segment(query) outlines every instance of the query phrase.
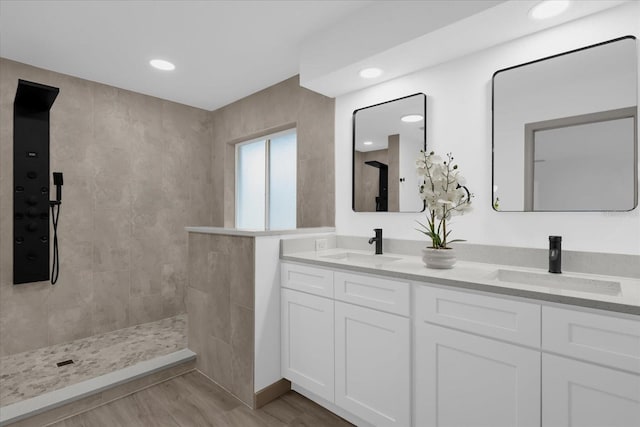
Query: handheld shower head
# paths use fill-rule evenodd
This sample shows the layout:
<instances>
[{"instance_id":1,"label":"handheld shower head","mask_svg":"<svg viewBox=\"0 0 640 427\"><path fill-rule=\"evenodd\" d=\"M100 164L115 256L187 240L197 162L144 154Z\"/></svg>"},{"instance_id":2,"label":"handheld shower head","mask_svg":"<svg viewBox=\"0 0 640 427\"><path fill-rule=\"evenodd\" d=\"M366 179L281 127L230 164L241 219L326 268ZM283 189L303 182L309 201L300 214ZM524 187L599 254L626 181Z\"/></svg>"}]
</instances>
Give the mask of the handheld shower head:
<instances>
[{"instance_id":1,"label":"handheld shower head","mask_svg":"<svg viewBox=\"0 0 640 427\"><path fill-rule=\"evenodd\" d=\"M50 201L51 215L53 223L54 236L53 243L53 263L51 277L51 284L54 285L58 279L60 267L58 249L58 239L57 235L58 223L61 205L63 178L63 172L53 172L53 182L56 187L56 201Z\"/></svg>"},{"instance_id":2,"label":"handheld shower head","mask_svg":"<svg viewBox=\"0 0 640 427\"><path fill-rule=\"evenodd\" d=\"M61 172L53 172L53 182L56 187L56 201L60 202L61 201L62 191L61 186L62 188L63 182L63 173Z\"/></svg>"}]
</instances>

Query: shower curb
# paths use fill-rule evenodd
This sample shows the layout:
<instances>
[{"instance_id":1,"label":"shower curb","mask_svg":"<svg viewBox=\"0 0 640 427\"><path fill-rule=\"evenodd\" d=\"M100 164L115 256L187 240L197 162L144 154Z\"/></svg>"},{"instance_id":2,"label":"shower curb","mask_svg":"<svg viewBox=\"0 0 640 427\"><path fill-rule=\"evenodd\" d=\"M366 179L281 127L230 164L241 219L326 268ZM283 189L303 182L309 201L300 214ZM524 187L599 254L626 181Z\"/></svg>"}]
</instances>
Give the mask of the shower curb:
<instances>
[{"instance_id":1,"label":"shower curb","mask_svg":"<svg viewBox=\"0 0 640 427\"><path fill-rule=\"evenodd\" d=\"M187 348L172 353L141 362L131 366L50 392L2 407L0 407L0 426L7 426L64 406L106 391L169 369L183 365L196 360L196 354ZM138 390L124 391L121 396L113 396L109 401L128 394ZM73 414L69 413L55 418L49 421L49 423ZM148 385L141 385L138 389L144 388ZM107 402L102 402L92 406L97 406ZM157 379L162 382L165 379Z\"/></svg>"}]
</instances>

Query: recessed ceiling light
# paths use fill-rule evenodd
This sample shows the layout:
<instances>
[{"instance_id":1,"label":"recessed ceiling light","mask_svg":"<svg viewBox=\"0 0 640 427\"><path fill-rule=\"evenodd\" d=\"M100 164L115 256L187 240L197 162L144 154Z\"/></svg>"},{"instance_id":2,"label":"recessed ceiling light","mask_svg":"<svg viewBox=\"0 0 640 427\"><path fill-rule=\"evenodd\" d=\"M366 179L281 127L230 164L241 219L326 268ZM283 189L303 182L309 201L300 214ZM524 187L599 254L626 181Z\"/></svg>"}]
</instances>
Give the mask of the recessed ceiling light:
<instances>
[{"instance_id":1,"label":"recessed ceiling light","mask_svg":"<svg viewBox=\"0 0 640 427\"><path fill-rule=\"evenodd\" d=\"M379 77L382 73L382 69L371 67L373 68L366 68L360 71L359 76L367 79Z\"/></svg>"},{"instance_id":2,"label":"recessed ceiling light","mask_svg":"<svg viewBox=\"0 0 640 427\"><path fill-rule=\"evenodd\" d=\"M175 69L175 65L172 63L168 61L160 59L154 59L149 62L151 66L157 69L165 71L170 71Z\"/></svg>"},{"instance_id":3,"label":"recessed ceiling light","mask_svg":"<svg viewBox=\"0 0 640 427\"><path fill-rule=\"evenodd\" d=\"M366 146L371 145L374 143L371 141L365 141L364 140L363 145L368 145Z\"/></svg>"},{"instance_id":4,"label":"recessed ceiling light","mask_svg":"<svg viewBox=\"0 0 640 427\"><path fill-rule=\"evenodd\" d=\"M565 11L569 5L569 0L546 0L539 3L530 9L529 14L530 17L537 20L547 19L558 15Z\"/></svg>"},{"instance_id":5,"label":"recessed ceiling light","mask_svg":"<svg viewBox=\"0 0 640 427\"><path fill-rule=\"evenodd\" d=\"M401 116L401 121L409 123L419 122L419 121L423 120L423 116L418 114L409 114L411 115L406 115L402 117Z\"/></svg>"}]
</instances>

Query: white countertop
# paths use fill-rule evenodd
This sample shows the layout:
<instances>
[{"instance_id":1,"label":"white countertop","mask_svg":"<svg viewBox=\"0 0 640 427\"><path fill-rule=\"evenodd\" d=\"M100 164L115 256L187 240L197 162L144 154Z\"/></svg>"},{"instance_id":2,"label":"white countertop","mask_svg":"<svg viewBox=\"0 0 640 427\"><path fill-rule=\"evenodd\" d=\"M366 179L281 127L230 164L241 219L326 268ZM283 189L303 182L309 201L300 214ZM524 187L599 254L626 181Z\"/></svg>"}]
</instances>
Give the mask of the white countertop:
<instances>
[{"instance_id":1,"label":"white countertop","mask_svg":"<svg viewBox=\"0 0 640 427\"><path fill-rule=\"evenodd\" d=\"M528 298L632 314L640 316L640 279L569 272L562 273L566 276L590 280L597 280L620 283L620 292L614 295L565 289L549 286L542 286L508 282L497 280L496 273L500 269L505 270L543 274L551 274L539 269L463 261L458 261L452 269L445 270L429 269L424 266L421 257L390 253L384 253L383 257L393 257L399 259L392 262L377 265L372 261L352 261L328 258L326 256L346 252L367 255L372 255L373 251L367 251L339 248L315 252L300 252L282 255L281 260L307 263L317 265L416 281Z\"/></svg>"},{"instance_id":2,"label":"white countertop","mask_svg":"<svg viewBox=\"0 0 640 427\"><path fill-rule=\"evenodd\" d=\"M197 233L223 235L248 236L254 237L259 236L272 236L296 234L308 234L331 233L335 232L335 228L331 227L320 227L302 228L286 230L261 230L241 229L220 227L202 226L189 226L184 229L191 233Z\"/></svg>"}]
</instances>

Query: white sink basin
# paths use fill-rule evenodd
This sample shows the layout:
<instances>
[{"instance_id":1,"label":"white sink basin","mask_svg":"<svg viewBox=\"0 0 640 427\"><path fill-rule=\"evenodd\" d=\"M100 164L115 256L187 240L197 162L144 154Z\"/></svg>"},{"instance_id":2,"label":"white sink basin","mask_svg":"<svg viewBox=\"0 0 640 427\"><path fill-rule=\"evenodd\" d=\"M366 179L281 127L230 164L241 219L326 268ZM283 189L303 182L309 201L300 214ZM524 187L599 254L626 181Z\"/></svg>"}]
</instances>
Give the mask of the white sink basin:
<instances>
[{"instance_id":1,"label":"white sink basin","mask_svg":"<svg viewBox=\"0 0 640 427\"><path fill-rule=\"evenodd\" d=\"M371 263L377 265L385 264L399 260L401 258L385 256L381 255L372 255L356 253L348 252L336 253L338 254L324 255L319 257L324 258L359 263Z\"/></svg>"},{"instance_id":2,"label":"white sink basin","mask_svg":"<svg viewBox=\"0 0 640 427\"><path fill-rule=\"evenodd\" d=\"M494 279L503 282L517 283L551 288L592 293L607 295L619 295L621 292L621 286L619 282L578 277L564 274L542 273L520 271L504 269L499 269L494 274Z\"/></svg>"}]
</instances>

